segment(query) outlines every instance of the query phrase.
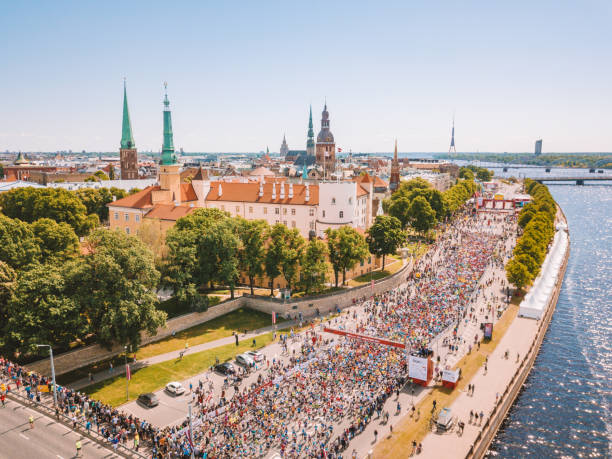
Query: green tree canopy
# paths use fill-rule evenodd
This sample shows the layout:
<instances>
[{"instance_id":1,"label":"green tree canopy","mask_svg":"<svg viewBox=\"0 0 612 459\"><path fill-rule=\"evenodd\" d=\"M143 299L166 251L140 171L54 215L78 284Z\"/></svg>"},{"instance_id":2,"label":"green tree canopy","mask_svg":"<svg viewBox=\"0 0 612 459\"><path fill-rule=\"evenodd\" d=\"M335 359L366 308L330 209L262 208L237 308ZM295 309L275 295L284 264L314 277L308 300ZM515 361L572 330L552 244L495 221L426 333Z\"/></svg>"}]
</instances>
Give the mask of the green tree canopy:
<instances>
[{"instance_id":1,"label":"green tree canopy","mask_svg":"<svg viewBox=\"0 0 612 459\"><path fill-rule=\"evenodd\" d=\"M79 240L71 226L63 222L59 223L45 217L34 222L31 226L34 235L40 248L42 261L43 263L50 261L63 262L78 255L79 251Z\"/></svg>"},{"instance_id":2,"label":"green tree canopy","mask_svg":"<svg viewBox=\"0 0 612 459\"><path fill-rule=\"evenodd\" d=\"M372 226L367 231L367 240L369 247L369 252L382 258L382 269L384 271L386 255L393 255L406 239L406 235L399 220L392 216L386 216L377 216Z\"/></svg>"},{"instance_id":3,"label":"green tree canopy","mask_svg":"<svg viewBox=\"0 0 612 459\"><path fill-rule=\"evenodd\" d=\"M512 258L506 265L506 272L508 281L519 289L521 289L526 286L530 279L530 274L528 268L517 260L516 258Z\"/></svg>"},{"instance_id":4,"label":"green tree canopy","mask_svg":"<svg viewBox=\"0 0 612 459\"><path fill-rule=\"evenodd\" d=\"M238 235L241 241L241 247L239 255L239 264L241 271L245 272L248 277L251 294L254 295L254 279L264 274L263 268L266 252L265 247L266 235L269 230L269 226L265 220L250 220L240 219L238 223Z\"/></svg>"},{"instance_id":5,"label":"green tree canopy","mask_svg":"<svg viewBox=\"0 0 612 459\"><path fill-rule=\"evenodd\" d=\"M16 272L7 264L1 261L0 262L0 324L5 324L8 318L7 312L8 310L8 305L14 292L17 278ZM0 331L2 326L0 325Z\"/></svg>"},{"instance_id":6,"label":"green tree canopy","mask_svg":"<svg viewBox=\"0 0 612 459\"><path fill-rule=\"evenodd\" d=\"M359 262L365 259L369 254L367 242L363 236L353 228L349 226L343 226L338 229L327 229L328 243L330 261L334 270L337 284L338 271L342 271L343 275L343 285L346 281L346 271L351 269Z\"/></svg>"},{"instance_id":7,"label":"green tree canopy","mask_svg":"<svg viewBox=\"0 0 612 459\"><path fill-rule=\"evenodd\" d=\"M234 298L234 291L239 277L238 264L238 256L241 242L236 233L236 221L232 219L225 219L214 224L204 235L200 242L198 249L198 256L201 272L211 281L216 281L229 287L231 292L231 297Z\"/></svg>"},{"instance_id":8,"label":"green tree canopy","mask_svg":"<svg viewBox=\"0 0 612 459\"><path fill-rule=\"evenodd\" d=\"M326 259L327 253L327 247L324 242L318 239L312 239L308 243L301 261L301 275L302 279L301 284L304 289L306 294L321 292L325 287L326 277L328 269L328 264Z\"/></svg>"},{"instance_id":9,"label":"green tree canopy","mask_svg":"<svg viewBox=\"0 0 612 459\"><path fill-rule=\"evenodd\" d=\"M421 196L417 196L411 203L408 213L409 222L411 227L423 234L430 230L434 227L436 222L435 217L435 212L425 198Z\"/></svg>"},{"instance_id":10,"label":"green tree canopy","mask_svg":"<svg viewBox=\"0 0 612 459\"><path fill-rule=\"evenodd\" d=\"M130 345L136 348L140 342L140 331L145 330L152 334L165 323L166 314L156 309L158 302L155 292L160 276L154 265L154 257L150 250L137 238L129 236L122 232L99 229L92 232L87 240L88 254L68 264L66 271L66 283L67 291L74 292L74 298L88 318L91 327L101 344L109 346L116 343Z\"/></svg>"},{"instance_id":11,"label":"green tree canopy","mask_svg":"<svg viewBox=\"0 0 612 459\"><path fill-rule=\"evenodd\" d=\"M409 218L408 213L410 208L411 202L406 196L401 196L396 199L391 200L391 202L388 208L388 213L395 218L400 222L402 228L406 228L409 224Z\"/></svg>"},{"instance_id":12,"label":"green tree canopy","mask_svg":"<svg viewBox=\"0 0 612 459\"><path fill-rule=\"evenodd\" d=\"M41 253L37 240L29 225L17 219L13 219L1 214L0 215L0 260L16 271L21 270L40 261Z\"/></svg>"},{"instance_id":13,"label":"green tree canopy","mask_svg":"<svg viewBox=\"0 0 612 459\"><path fill-rule=\"evenodd\" d=\"M285 243L284 238L286 227L279 222L270 228L268 235L268 243L265 256L264 266L267 277L269 278L271 291L271 296L273 295L274 285L274 281L281 273L281 264L283 260L283 252Z\"/></svg>"}]
</instances>

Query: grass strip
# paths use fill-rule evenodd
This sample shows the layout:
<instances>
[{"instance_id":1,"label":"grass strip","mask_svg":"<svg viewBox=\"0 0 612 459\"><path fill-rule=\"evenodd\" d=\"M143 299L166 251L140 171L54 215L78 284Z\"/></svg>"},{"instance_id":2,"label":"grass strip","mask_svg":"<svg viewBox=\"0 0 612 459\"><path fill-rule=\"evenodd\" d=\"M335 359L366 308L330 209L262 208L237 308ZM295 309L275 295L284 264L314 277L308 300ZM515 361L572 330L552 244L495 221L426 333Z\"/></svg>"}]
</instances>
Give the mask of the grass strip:
<instances>
[{"instance_id":1,"label":"grass strip","mask_svg":"<svg viewBox=\"0 0 612 459\"><path fill-rule=\"evenodd\" d=\"M234 343L191 354L186 354L182 360L175 359L155 364L132 371L132 376L129 385L129 400L135 400L139 394L156 391L162 388L170 381L181 381L208 370L218 358L220 362L231 360L238 354L255 349L259 349L269 344L273 339L272 332L256 337L256 347L252 343L252 338L240 341L238 347ZM126 382L125 375L122 375L96 383L81 390L94 398L112 406L117 406L126 403Z\"/></svg>"}]
</instances>

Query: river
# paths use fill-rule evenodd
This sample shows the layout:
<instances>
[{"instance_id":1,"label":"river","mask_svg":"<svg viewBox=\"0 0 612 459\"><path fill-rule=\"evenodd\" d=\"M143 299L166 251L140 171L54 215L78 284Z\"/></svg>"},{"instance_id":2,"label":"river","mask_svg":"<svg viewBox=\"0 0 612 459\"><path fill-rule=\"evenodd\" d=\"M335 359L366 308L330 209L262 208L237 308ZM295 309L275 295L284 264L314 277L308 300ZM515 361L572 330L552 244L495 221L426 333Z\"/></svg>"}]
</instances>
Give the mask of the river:
<instances>
[{"instance_id":1,"label":"river","mask_svg":"<svg viewBox=\"0 0 612 459\"><path fill-rule=\"evenodd\" d=\"M610 409L612 402L612 186L592 185L549 185L549 190L566 215L570 229L571 245L570 259L555 313L551 322L534 366L520 394L490 448L489 457L513 458L530 457L592 458L611 457L612 419ZM541 170L523 170L527 176L541 176ZM505 174L496 168L496 174L513 175L512 168ZM568 169L560 171L562 175L576 173Z\"/></svg>"}]
</instances>

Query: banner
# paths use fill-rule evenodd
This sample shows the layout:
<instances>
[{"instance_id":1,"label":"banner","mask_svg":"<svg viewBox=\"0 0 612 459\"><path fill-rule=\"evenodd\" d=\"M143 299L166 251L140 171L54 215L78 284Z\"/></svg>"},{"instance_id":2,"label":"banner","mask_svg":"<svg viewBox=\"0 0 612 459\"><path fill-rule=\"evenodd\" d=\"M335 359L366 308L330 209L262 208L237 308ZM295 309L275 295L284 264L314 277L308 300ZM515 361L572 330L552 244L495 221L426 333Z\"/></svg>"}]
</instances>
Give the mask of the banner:
<instances>
[{"instance_id":1,"label":"banner","mask_svg":"<svg viewBox=\"0 0 612 459\"><path fill-rule=\"evenodd\" d=\"M395 341L388 340L354 333L341 330L333 329L325 327L322 331L326 332L348 337L349 338L357 339L365 341L389 346L401 349L405 349L405 344Z\"/></svg>"},{"instance_id":2,"label":"banner","mask_svg":"<svg viewBox=\"0 0 612 459\"><path fill-rule=\"evenodd\" d=\"M411 355L408 362L409 378L411 378L423 381L428 381L428 360L429 359Z\"/></svg>"},{"instance_id":3,"label":"banner","mask_svg":"<svg viewBox=\"0 0 612 459\"><path fill-rule=\"evenodd\" d=\"M442 380L448 382L455 383L457 382L459 378L460 370L456 369L458 370L443 370L442 375Z\"/></svg>"},{"instance_id":4,"label":"banner","mask_svg":"<svg viewBox=\"0 0 612 459\"><path fill-rule=\"evenodd\" d=\"M493 323L485 323L484 326L484 338L489 340L492 339L493 327Z\"/></svg>"}]
</instances>

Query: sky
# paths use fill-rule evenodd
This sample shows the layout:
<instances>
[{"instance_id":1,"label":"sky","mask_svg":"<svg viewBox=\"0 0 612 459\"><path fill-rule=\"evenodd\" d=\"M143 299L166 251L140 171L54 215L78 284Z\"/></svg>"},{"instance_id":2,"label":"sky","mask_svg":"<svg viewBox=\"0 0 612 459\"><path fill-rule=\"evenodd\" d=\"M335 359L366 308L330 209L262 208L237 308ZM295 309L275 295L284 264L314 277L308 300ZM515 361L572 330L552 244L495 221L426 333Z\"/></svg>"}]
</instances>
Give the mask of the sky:
<instances>
[{"instance_id":1,"label":"sky","mask_svg":"<svg viewBox=\"0 0 612 459\"><path fill-rule=\"evenodd\" d=\"M1 2L0 26L0 151L118 151L121 134L123 79L127 78L128 98L135 142L140 151L159 151L162 143L163 81L167 81L172 111L175 147L190 152L231 152L278 151L284 134L291 149L305 149L309 105L312 104L315 133L319 130L322 107L326 99L336 144L347 152L389 152L396 138L400 152L448 152L451 124L455 116L457 150L461 152L532 152L535 139L543 138L543 152L611 152L612 142L612 1L553 1L323 1L106 1L102 2L56 1Z\"/></svg>"}]
</instances>

